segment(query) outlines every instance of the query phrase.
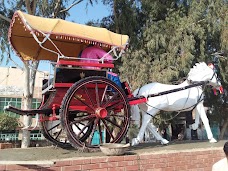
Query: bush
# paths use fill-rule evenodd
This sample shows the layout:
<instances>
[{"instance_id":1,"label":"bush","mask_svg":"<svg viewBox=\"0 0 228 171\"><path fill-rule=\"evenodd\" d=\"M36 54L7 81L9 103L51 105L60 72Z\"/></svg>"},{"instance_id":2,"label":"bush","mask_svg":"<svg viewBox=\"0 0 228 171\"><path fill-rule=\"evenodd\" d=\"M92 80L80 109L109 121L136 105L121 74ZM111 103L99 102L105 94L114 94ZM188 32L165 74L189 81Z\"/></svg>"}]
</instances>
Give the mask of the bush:
<instances>
[{"instance_id":1,"label":"bush","mask_svg":"<svg viewBox=\"0 0 228 171\"><path fill-rule=\"evenodd\" d=\"M6 114L0 114L0 131L13 130L15 130L18 126L18 119L14 117L12 117Z\"/></svg>"}]
</instances>

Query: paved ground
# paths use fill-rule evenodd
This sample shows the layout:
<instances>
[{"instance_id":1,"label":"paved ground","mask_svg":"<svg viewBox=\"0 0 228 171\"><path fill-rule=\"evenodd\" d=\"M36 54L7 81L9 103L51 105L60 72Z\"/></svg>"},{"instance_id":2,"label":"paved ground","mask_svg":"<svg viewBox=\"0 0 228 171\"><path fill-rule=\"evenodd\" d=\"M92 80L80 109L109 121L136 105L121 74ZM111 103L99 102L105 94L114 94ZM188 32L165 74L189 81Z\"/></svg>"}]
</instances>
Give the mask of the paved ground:
<instances>
[{"instance_id":1,"label":"paved ground","mask_svg":"<svg viewBox=\"0 0 228 171\"><path fill-rule=\"evenodd\" d=\"M0 162L7 161L29 161L50 160L56 160L69 158L82 157L100 156L104 156L104 154L100 152L94 152L90 153L80 152L75 149L69 149L69 150L53 147L35 147L37 148L32 147L34 148L22 149L18 148L8 149L4 149L0 150ZM188 141L172 142L168 145L167 146L163 146L157 143L143 143L135 147L130 147L129 150L126 155L134 154L149 153L168 153L172 152L177 151L201 150L207 148L218 149L218 148L222 150L223 145L227 141L223 140L216 143L210 143L207 141Z\"/></svg>"}]
</instances>

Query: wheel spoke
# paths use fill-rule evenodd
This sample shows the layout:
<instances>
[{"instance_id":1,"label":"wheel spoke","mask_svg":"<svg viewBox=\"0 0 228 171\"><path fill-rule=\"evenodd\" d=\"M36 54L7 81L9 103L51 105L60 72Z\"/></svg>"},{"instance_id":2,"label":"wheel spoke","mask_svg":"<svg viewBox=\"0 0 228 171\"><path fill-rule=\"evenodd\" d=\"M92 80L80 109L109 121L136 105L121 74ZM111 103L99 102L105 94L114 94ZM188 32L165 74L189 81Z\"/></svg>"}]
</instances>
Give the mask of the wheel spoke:
<instances>
[{"instance_id":1,"label":"wheel spoke","mask_svg":"<svg viewBox=\"0 0 228 171\"><path fill-rule=\"evenodd\" d=\"M85 125L84 126L81 130L80 128L80 133L79 131L78 136L79 138L80 134L84 133L83 134L85 135L84 131L87 127L88 129L90 125L93 124L93 123L95 119L96 118L93 119L90 121Z\"/></svg>"},{"instance_id":2,"label":"wheel spoke","mask_svg":"<svg viewBox=\"0 0 228 171\"><path fill-rule=\"evenodd\" d=\"M102 121L104 124L106 130L111 137L113 140L114 138L114 137L110 131L108 126L106 122L104 122L106 121L102 119Z\"/></svg>"},{"instance_id":3,"label":"wheel spoke","mask_svg":"<svg viewBox=\"0 0 228 171\"><path fill-rule=\"evenodd\" d=\"M58 133L56 137L54 138L57 139L58 138L62 131L62 128Z\"/></svg>"},{"instance_id":4,"label":"wheel spoke","mask_svg":"<svg viewBox=\"0 0 228 171\"><path fill-rule=\"evenodd\" d=\"M102 95L101 104L103 103L105 96L105 95L107 91L108 86L107 84Z\"/></svg>"},{"instance_id":5,"label":"wheel spoke","mask_svg":"<svg viewBox=\"0 0 228 171\"><path fill-rule=\"evenodd\" d=\"M93 107L95 106L94 102L92 100L90 94L89 96L89 92L86 86L84 86L85 91L88 98Z\"/></svg>"},{"instance_id":6,"label":"wheel spoke","mask_svg":"<svg viewBox=\"0 0 228 171\"><path fill-rule=\"evenodd\" d=\"M120 127L118 124L107 118L104 119L117 127L121 129L121 125Z\"/></svg>"},{"instance_id":7,"label":"wheel spoke","mask_svg":"<svg viewBox=\"0 0 228 171\"><path fill-rule=\"evenodd\" d=\"M106 117L115 117L126 118L128 118L123 115L113 114L112 114Z\"/></svg>"},{"instance_id":8,"label":"wheel spoke","mask_svg":"<svg viewBox=\"0 0 228 171\"><path fill-rule=\"evenodd\" d=\"M100 107L99 95L98 88L98 84L96 83L95 89L95 93L96 97L97 107Z\"/></svg>"},{"instance_id":9,"label":"wheel spoke","mask_svg":"<svg viewBox=\"0 0 228 171\"><path fill-rule=\"evenodd\" d=\"M86 135L85 134L83 131L88 127L85 126L81 129L76 123L75 125L80 132L79 132L77 136L80 138L80 134Z\"/></svg>"},{"instance_id":10,"label":"wheel spoke","mask_svg":"<svg viewBox=\"0 0 228 171\"><path fill-rule=\"evenodd\" d=\"M114 99L116 99L117 98L119 94L117 92L115 95L111 97L112 98L108 100L102 107L106 108L110 103L114 101Z\"/></svg>"},{"instance_id":11,"label":"wheel spoke","mask_svg":"<svg viewBox=\"0 0 228 171\"><path fill-rule=\"evenodd\" d=\"M88 104L86 103L76 96L73 97L75 98L88 107L94 111L96 110Z\"/></svg>"},{"instance_id":12,"label":"wheel spoke","mask_svg":"<svg viewBox=\"0 0 228 171\"><path fill-rule=\"evenodd\" d=\"M52 126L51 128L47 130L48 132L57 127L61 124L60 123L56 124L53 128Z\"/></svg>"},{"instance_id":13,"label":"wheel spoke","mask_svg":"<svg viewBox=\"0 0 228 171\"><path fill-rule=\"evenodd\" d=\"M110 110L115 108L116 107L124 104L124 102L119 101L115 101L117 102L113 102L115 103L113 104L112 105L107 107L107 110Z\"/></svg>"},{"instance_id":14,"label":"wheel spoke","mask_svg":"<svg viewBox=\"0 0 228 171\"><path fill-rule=\"evenodd\" d=\"M95 119L92 130L90 135L91 135L88 140L88 144L91 145L92 141L92 139L94 135L98 121L98 119Z\"/></svg>"},{"instance_id":15,"label":"wheel spoke","mask_svg":"<svg viewBox=\"0 0 228 171\"><path fill-rule=\"evenodd\" d=\"M120 121L128 120L128 118L124 116L120 115L110 115L105 118L106 119L112 120L110 119L113 118L116 120L116 118Z\"/></svg>"},{"instance_id":16,"label":"wheel spoke","mask_svg":"<svg viewBox=\"0 0 228 171\"><path fill-rule=\"evenodd\" d=\"M76 117L79 118L89 116L91 116L91 114L87 114L87 113L84 115L80 115L77 113Z\"/></svg>"},{"instance_id":17,"label":"wheel spoke","mask_svg":"<svg viewBox=\"0 0 228 171\"><path fill-rule=\"evenodd\" d=\"M87 116L87 117L75 120L70 123L72 125L73 124L80 123L80 122L89 120L93 118L95 118L95 116L94 115L91 115Z\"/></svg>"}]
</instances>

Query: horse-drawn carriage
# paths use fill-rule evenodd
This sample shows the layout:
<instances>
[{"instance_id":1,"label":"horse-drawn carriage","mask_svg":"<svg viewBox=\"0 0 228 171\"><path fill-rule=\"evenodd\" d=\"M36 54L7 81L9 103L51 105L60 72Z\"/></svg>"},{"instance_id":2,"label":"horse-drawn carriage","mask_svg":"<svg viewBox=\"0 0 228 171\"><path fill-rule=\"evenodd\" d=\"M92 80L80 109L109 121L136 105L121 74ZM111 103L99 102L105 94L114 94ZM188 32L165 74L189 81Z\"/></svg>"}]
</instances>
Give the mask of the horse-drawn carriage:
<instances>
[{"instance_id":1,"label":"horse-drawn carriage","mask_svg":"<svg viewBox=\"0 0 228 171\"><path fill-rule=\"evenodd\" d=\"M210 75L204 79L198 80L190 80L198 82L176 87L171 89L167 88L145 95L142 91L146 86L139 89L136 93L132 93L127 83L122 83L121 87L108 78L108 70L115 67L112 63L105 63L106 55L98 59L89 59L95 61L85 62L80 60L84 59L77 56L84 49L89 45L93 45L98 46L107 52L115 54L114 60L117 60L125 50L128 43L128 36L111 32L106 29L77 24L58 19L50 19L33 16L17 11L13 16L9 32L9 39L13 48L22 60L51 60L55 65L55 71L53 79L43 81L42 101L40 107L34 110L23 110L8 106L7 110L23 115L38 115L42 128L44 136L53 143L61 147L67 147L72 146L76 148L96 148L103 143L118 143L122 141L128 130L131 117L131 111L130 109L132 105L143 104L153 101L153 98L158 98L153 102L163 104L163 107L152 106L155 110L163 109L164 104L159 101L160 97L173 93L184 92L188 89L193 89L209 83L214 86L219 86L220 84L216 79L216 74L214 70L210 69ZM185 101L183 107L188 109L192 109L200 102L202 97L198 94L197 104L192 105L195 101ZM140 140L144 131L149 122L145 121L135 142ZM100 67L102 69L86 69L85 67ZM94 136L98 137L99 141L94 143ZM151 119L151 114L146 113ZM192 98L189 94L187 98ZM144 113L147 109L144 107Z\"/></svg>"}]
</instances>

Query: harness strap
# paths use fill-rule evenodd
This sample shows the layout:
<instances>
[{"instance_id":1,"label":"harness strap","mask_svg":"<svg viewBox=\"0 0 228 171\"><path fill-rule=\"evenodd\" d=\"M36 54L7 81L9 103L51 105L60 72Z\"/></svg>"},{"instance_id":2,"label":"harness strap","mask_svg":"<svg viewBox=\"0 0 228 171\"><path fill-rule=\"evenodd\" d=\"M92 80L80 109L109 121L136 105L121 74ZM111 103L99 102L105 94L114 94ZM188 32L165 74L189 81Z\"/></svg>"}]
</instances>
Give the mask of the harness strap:
<instances>
[{"instance_id":1,"label":"harness strap","mask_svg":"<svg viewBox=\"0 0 228 171\"><path fill-rule=\"evenodd\" d=\"M165 121L171 120L177 116L182 112L180 111L183 111L187 109L189 109L193 107L192 111L193 110L194 110L198 104L204 100L205 99L201 99L202 96L205 88L205 85L209 82L207 81L203 81L195 83L194 83L191 85L176 89L163 92L154 94L148 96L148 98L152 97L161 96L159 95L164 95L168 94L169 91L170 93L179 91L194 87L201 86L203 86L203 90L197 101L197 103L187 108L176 111L179 112L173 117ZM156 109L160 111L164 111L167 112L169 111L162 110L153 106L152 106L147 103L145 103L146 105ZM146 113L146 114L152 116L150 117L154 118L156 117L151 114L141 109L139 110L141 110ZM138 92L139 94L139 91Z\"/></svg>"}]
</instances>

